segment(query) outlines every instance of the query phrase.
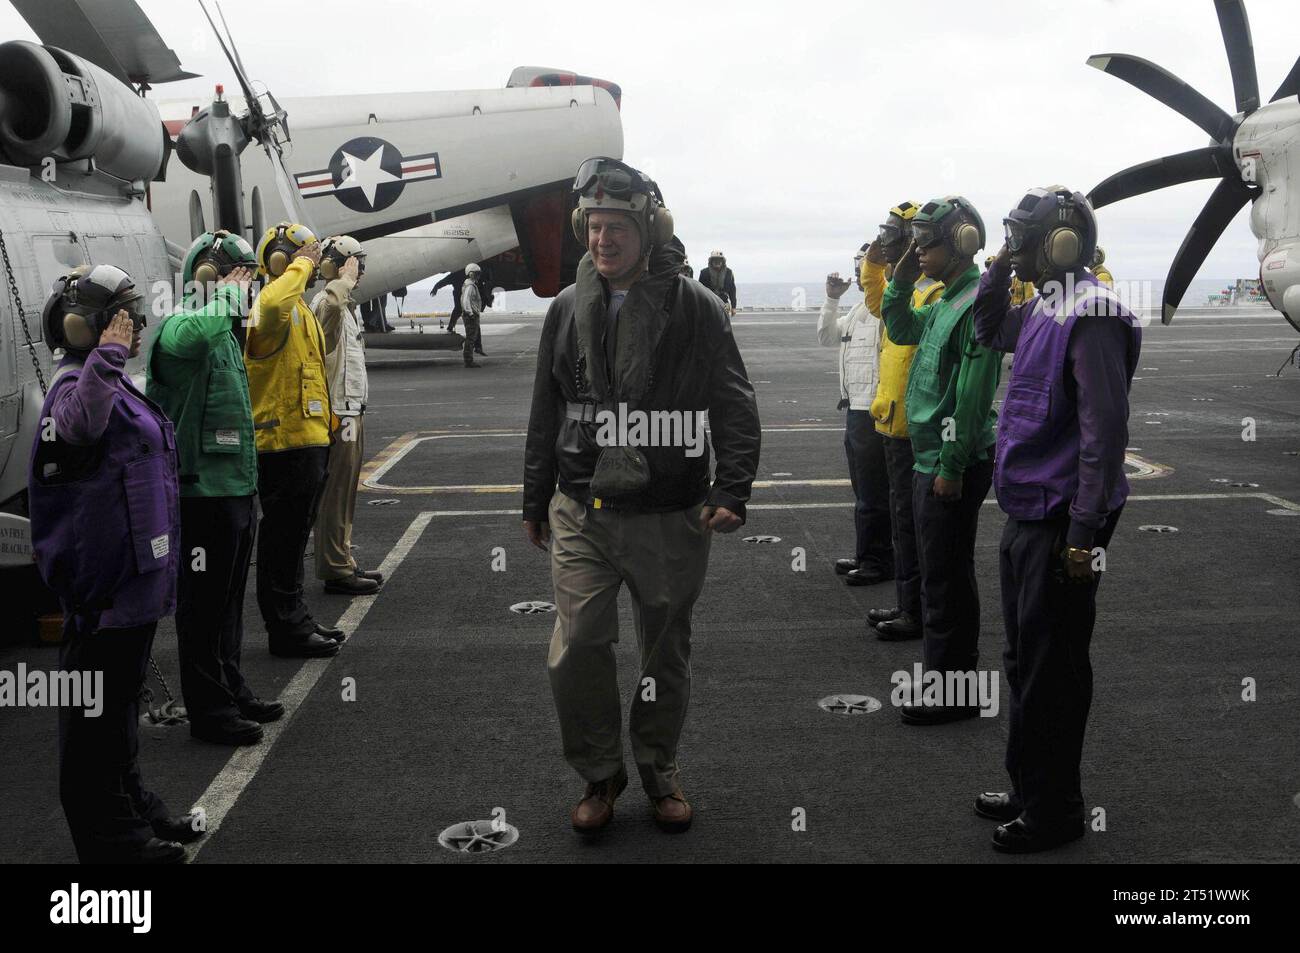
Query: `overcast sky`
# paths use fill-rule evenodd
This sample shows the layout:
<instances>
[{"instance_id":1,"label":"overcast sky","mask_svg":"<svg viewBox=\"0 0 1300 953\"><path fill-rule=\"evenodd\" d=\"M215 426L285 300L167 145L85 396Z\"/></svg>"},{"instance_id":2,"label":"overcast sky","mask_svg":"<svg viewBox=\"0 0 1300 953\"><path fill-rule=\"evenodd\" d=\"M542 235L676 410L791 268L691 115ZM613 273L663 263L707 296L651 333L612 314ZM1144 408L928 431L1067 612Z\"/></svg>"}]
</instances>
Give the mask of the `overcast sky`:
<instances>
[{"instance_id":1,"label":"overcast sky","mask_svg":"<svg viewBox=\"0 0 1300 953\"><path fill-rule=\"evenodd\" d=\"M991 253L1001 244L1001 218L1029 186L1060 182L1085 191L1121 167L1207 144L1203 131L1143 93L1084 64L1091 53L1129 52L1154 60L1232 112L1230 76L1211 0L1005 0L862 3L659 3L653 8L624 4L577 5L499 0L490 4L389 0L276 3L228 0L223 5L248 71L279 96L501 87L516 65L546 65L604 77L622 85L625 158L657 178L696 265L714 248L724 249L740 281L811 281L833 268L847 270L852 254L896 201L964 193L985 216ZM1188 227L1215 184L1206 180L1108 206L1099 215L1109 264L1119 278L1162 278ZM141 5L187 69L205 78L155 90L158 98L210 94L212 82L234 81L194 0L142 0ZM1263 99L1270 96L1300 52L1300 9L1294 0L1254 0L1248 4ZM1208 258L1201 278L1256 276L1255 244L1244 210ZM0 38L35 38L16 11L0 6Z\"/></svg>"}]
</instances>

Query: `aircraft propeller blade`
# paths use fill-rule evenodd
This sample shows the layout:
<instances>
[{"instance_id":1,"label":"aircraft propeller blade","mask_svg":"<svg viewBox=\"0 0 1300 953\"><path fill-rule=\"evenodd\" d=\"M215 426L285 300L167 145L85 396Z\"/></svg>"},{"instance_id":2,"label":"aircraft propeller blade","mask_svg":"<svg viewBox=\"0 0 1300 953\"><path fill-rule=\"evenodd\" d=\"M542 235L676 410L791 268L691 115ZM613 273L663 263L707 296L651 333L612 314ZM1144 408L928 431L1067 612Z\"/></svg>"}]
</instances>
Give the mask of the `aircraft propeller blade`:
<instances>
[{"instance_id":1,"label":"aircraft propeller blade","mask_svg":"<svg viewBox=\"0 0 1300 953\"><path fill-rule=\"evenodd\" d=\"M1231 147L1215 145L1163 157L1135 165L1112 175L1092 189L1088 197L1095 209L1133 196L1194 180L1236 175L1237 171L1233 162Z\"/></svg>"},{"instance_id":2,"label":"aircraft propeller blade","mask_svg":"<svg viewBox=\"0 0 1300 953\"><path fill-rule=\"evenodd\" d=\"M1173 260L1164 287L1162 306L1162 324L1169 324L1184 295L1209 252L1233 218L1257 193L1257 189L1247 185L1238 178L1229 176L1220 182L1193 223Z\"/></svg>"},{"instance_id":3,"label":"aircraft propeller blade","mask_svg":"<svg viewBox=\"0 0 1300 953\"><path fill-rule=\"evenodd\" d=\"M1087 61L1088 65L1127 82L1173 109L1203 129L1217 142L1223 142L1232 135L1236 124L1233 118L1195 89L1165 69L1147 60L1128 54L1103 54L1090 57Z\"/></svg>"},{"instance_id":4,"label":"aircraft propeller blade","mask_svg":"<svg viewBox=\"0 0 1300 953\"><path fill-rule=\"evenodd\" d=\"M1298 59L1269 101L1274 102L1280 99L1300 94L1300 57Z\"/></svg>"},{"instance_id":5,"label":"aircraft propeller blade","mask_svg":"<svg viewBox=\"0 0 1300 953\"><path fill-rule=\"evenodd\" d=\"M1249 114L1260 106L1259 88L1253 46L1247 14L1242 0L1216 0L1215 5L1231 74L1237 112Z\"/></svg>"}]
</instances>

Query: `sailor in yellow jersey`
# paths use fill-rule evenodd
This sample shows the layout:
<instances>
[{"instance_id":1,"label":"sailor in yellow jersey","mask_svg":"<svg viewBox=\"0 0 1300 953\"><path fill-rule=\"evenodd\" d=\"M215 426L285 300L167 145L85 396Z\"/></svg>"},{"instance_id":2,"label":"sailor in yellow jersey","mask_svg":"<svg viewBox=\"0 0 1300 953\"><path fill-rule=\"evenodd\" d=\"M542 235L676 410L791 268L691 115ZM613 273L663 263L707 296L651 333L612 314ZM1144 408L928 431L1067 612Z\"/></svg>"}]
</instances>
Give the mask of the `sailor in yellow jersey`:
<instances>
[{"instance_id":1,"label":"sailor in yellow jersey","mask_svg":"<svg viewBox=\"0 0 1300 953\"><path fill-rule=\"evenodd\" d=\"M262 515L257 542L257 596L273 655L285 657L325 657L337 654L343 633L316 625L303 599L304 555L325 484L333 418L325 372L325 341L323 332L304 295L320 260L320 244L310 230L299 224L281 223L267 230L257 250L259 272L267 282L253 303L245 347L245 359L258 453L259 491Z\"/></svg>"},{"instance_id":2,"label":"sailor in yellow jersey","mask_svg":"<svg viewBox=\"0 0 1300 953\"><path fill-rule=\"evenodd\" d=\"M917 346L893 343L882 321L877 389L870 411L882 444L889 487L893 541L896 606L868 610L868 624L875 626L878 638L892 641L921 637L920 571L912 505L912 472L914 464L904 400L910 366ZM912 240L910 224L919 206L906 200L891 209L862 262L861 281L869 312L879 318L883 293L895 265ZM912 306L918 309L940 298L944 284L922 276L914 288Z\"/></svg>"}]
</instances>

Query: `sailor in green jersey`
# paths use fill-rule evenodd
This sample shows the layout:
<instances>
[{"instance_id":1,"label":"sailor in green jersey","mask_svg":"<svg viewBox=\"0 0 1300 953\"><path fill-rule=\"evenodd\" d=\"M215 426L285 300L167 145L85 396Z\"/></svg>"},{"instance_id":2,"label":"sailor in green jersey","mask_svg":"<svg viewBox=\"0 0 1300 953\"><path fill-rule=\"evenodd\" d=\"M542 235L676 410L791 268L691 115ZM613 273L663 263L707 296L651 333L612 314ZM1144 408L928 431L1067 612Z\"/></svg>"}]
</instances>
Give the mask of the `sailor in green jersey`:
<instances>
[{"instance_id":1,"label":"sailor in green jersey","mask_svg":"<svg viewBox=\"0 0 1300 953\"><path fill-rule=\"evenodd\" d=\"M975 342L972 309L980 273L973 256L985 243L985 227L976 209L959 195L927 202L912 220L913 243L897 265L882 302L882 315L892 342L918 345L910 370L905 402L914 456L913 507L921 566L924 662L928 672L975 672L977 665L980 608L974 566L974 550L980 507L991 485L996 414L991 407L1001 368L998 355ZM942 705L922 704L918 697L902 709L903 722L910 724L936 724L978 715L976 698L944 698ZM933 303L914 309L912 302L914 285L922 273L945 286L944 294Z\"/></svg>"},{"instance_id":2,"label":"sailor in green jersey","mask_svg":"<svg viewBox=\"0 0 1300 953\"><path fill-rule=\"evenodd\" d=\"M237 745L258 743L263 735L261 724L282 717L283 705L257 699L240 672L245 587L254 540L254 508L258 471L251 407L240 340L248 286L256 266L253 249L243 238L220 230L196 237L185 259L182 276L187 297L184 306L166 318L155 337L147 365L147 393L174 422L179 463L181 542L182 553L176 621L183 696L193 737L220 744Z\"/></svg>"}]
</instances>

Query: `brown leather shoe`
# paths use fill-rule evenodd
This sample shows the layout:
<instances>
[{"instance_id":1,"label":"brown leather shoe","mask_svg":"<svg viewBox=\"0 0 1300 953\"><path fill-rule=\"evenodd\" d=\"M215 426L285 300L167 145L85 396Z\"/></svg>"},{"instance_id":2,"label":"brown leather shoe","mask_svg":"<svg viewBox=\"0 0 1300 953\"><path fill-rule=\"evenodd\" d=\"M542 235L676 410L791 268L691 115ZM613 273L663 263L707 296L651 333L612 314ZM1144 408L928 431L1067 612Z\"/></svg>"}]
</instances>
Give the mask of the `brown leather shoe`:
<instances>
[{"instance_id":1,"label":"brown leather shoe","mask_svg":"<svg viewBox=\"0 0 1300 953\"><path fill-rule=\"evenodd\" d=\"M588 784L583 798L571 812L571 822L575 831L582 834L592 834L600 831L607 826L612 819L615 800L628 785L628 776L625 768L620 768L619 772L611 778L598 782Z\"/></svg>"},{"instance_id":2,"label":"brown leather shoe","mask_svg":"<svg viewBox=\"0 0 1300 953\"><path fill-rule=\"evenodd\" d=\"M654 821L661 830L668 833L682 833L689 829L694 814L680 786L675 784L672 794L652 799L653 805Z\"/></svg>"}]
</instances>

